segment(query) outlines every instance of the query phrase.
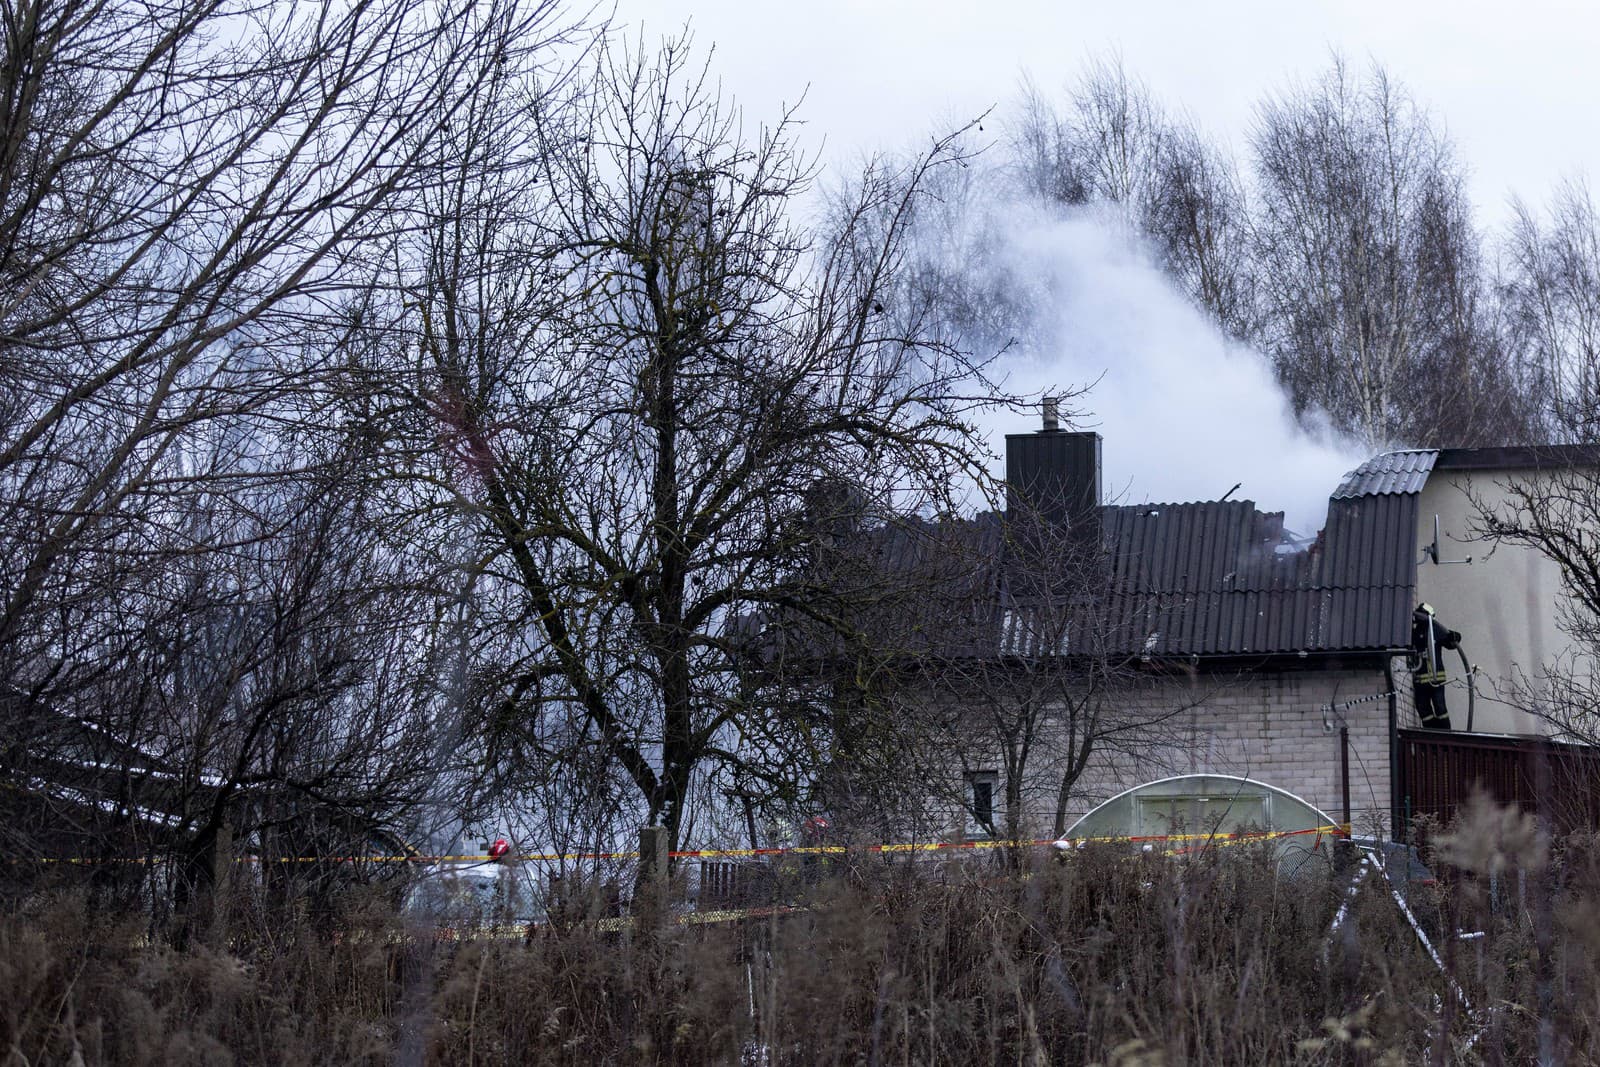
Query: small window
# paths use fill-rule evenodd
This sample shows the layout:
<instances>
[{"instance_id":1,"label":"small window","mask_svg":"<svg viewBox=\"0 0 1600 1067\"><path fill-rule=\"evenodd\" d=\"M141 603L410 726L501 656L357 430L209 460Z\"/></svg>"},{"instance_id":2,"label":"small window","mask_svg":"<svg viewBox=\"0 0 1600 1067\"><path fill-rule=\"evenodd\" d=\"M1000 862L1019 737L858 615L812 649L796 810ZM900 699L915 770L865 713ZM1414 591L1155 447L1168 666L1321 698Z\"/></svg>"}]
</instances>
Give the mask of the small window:
<instances>
[{"instance_id":1,"label":"small window","mask_svg":"<svg viewBox=\"0 0 1600 1067\"><path fill-rule=\"evenodd\" d=\"M992 822L993 814L993 782L986 780L974 780L973 785L973 808L976 818L983 823Z\"/></svg>"},{"instance_id":2,"label":"small window","mask_svg":"<svg viewBox=\"0 0 1600 1067\"><path fill-rule=\"evenodd\" d=\"M980 829L986 830L993 825L994 813L994 793L996 778L992 771L969 775L971 794L970 808L975 821Z\"/></svg>"}]
</instances>

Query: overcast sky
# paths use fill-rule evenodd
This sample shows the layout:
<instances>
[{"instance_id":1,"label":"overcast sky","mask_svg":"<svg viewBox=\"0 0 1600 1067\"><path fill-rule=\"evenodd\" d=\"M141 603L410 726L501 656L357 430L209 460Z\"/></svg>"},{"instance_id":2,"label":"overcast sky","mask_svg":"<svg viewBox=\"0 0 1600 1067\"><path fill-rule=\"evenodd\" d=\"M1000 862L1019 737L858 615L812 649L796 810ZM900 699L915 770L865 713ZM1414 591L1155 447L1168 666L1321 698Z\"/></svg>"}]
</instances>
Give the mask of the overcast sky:
<instances>
[{"instance_id":1,"label":"overcast sky","mask_svg":"<svg viewBox=\"0 0 1600 1067\"><path fill-rule=\"evenodd\" d=\"M987 2L799 0L618 0L617 21L652 38L689 22L699 47L716 46L713 70L752 121L767 121L804 94L805 137L829 164L850 163L864 153L925 145L928 135L994 106L1001 126L1024 73L1049 92L1075 78L1086 57L1120 54L1129 72L1143 79L1167 107L1186 110L1208 132L1243 153L1257 102L1267 93L1319 76L1335 49L1357 64L1377 59L1443 124L1458 147L1481 224L1500 225L1513 193L1540 204L1558 179L1599 173L1600 8L1575 3L1357 2L1294 4L1253 0L1126 4L991 0ZM1130 487L1132 500L1216 496L1213 476L1186 493L1179 483L1196 475L1163 463L1191 441L1155 440L1134 456L1110 419L1102 425L1109 479ZM1305 473L1282 469L1277 477L1257 476L1254 497L1267 509L1305 510L1300 502L1271 499L1305 482ZM1208 459L1224 478L1261 456L1236 456L1222 444ZM1103 408L1136 409L1136 397L1107 397Z\"/></svg>"},{"instance_id":2,"label":"overcast sky","mask_svg":"<svg viewBox=\"0 0 1600 1067\"><path fill-rule=\"evenodd\" d=\"M1071 78L1085 56L1115 53L1169 105L1185 108L1213 133L1241 147L1260 96L1323 70L1333 49L1356 61L1378 59L1436 116L1443 119L1470 169L1473 197L1484 216L1499 219L1511 191L1538 200L1561 175L1600 172L1600 6L1576 3L1379 2L1303 3L1226 1L1124 4L993 0L986 2L799 0L619 0L618 21L656 34L690 22L699 45L716 44L715 71L753 117L767 117L803 93L810 134L827 137L830 157L912 143L944 119L971 116L994 104L1004 113L1024 71L1048 90Z\"/></svg>"}]
</instances>

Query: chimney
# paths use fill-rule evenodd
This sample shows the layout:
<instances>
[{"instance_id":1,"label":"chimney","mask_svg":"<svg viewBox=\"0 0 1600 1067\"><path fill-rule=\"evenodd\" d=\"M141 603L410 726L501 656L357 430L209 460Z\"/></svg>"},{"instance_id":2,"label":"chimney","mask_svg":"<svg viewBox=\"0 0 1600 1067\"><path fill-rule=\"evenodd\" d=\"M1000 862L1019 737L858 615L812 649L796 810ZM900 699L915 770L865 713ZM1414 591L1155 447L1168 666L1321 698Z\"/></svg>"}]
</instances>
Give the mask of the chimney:
<instances>
[{"instance_id":1,"label":"chimney","mask_svg":"<svg viewBox=\"0 0 1600 1067\"><path fill-rule=\"evenodd\" d=\"M1082 532L1091 545L1098 543L1101 470L1101 436L1094 432L1067 432L1060 429L1058 406L1054 397L1044 399L1042 428L1033 434L1007 434L1006 440L1007 513L1029 510L1054 523Z\"/></svg>"}]
</instances>

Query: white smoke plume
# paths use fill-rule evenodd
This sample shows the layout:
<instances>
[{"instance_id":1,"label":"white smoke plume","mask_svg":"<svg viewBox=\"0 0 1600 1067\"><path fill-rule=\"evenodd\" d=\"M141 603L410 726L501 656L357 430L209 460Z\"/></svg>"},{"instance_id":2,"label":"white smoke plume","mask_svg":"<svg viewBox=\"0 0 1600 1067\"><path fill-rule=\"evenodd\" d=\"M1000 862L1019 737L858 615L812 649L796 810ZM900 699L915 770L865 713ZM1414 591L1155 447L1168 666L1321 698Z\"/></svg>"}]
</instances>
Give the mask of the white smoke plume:
<instances>
[{"instance_id":1,"label":"white smoke plume","mask_svg":"<svg viewBox=\"0 0 1600 1067\"><path fill-rule=\"evenodd\" d=\"M1122 219L1105 210L1011 205L986 209L975 230L963 219L959 240L942 239L940 257L968 289L962 302L972 313L965 341L973 345L1011 343L999 364L1009 389L1017 393L1092 388L1064 409L1076 412L1068 428L1097 430L1103 437L1103 490L1107 503L1169 503L1218 499L1241 482L1232 499L1252 499L1262 512L1284 511L1286 528L1309 536L1323 525L1329 493L1366 457L1356 445L1298 424L1263 354L1226 339L1157 266L1151 252ZM1002 412L985 420L991 446L1003 456L1003 434L1036 430L1039 422ZM1003 459L993 473L1003 476Z\"/></svg>"}]
</instances>

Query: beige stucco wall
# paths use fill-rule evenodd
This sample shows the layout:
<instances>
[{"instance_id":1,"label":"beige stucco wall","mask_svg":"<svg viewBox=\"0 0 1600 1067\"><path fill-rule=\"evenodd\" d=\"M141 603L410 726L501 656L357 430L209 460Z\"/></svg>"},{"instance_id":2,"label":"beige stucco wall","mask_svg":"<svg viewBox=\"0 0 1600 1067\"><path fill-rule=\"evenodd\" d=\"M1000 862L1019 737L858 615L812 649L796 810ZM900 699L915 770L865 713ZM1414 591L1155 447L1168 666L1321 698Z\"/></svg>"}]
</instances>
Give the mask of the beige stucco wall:
<instances>
[{"instance_id":1,"label":"beige stucco wall","mask_svg":"<svg viewBox=\"0 0 1600 1067\"><path fill-rule=\"evenodd\" d=\"M1559 566L1533 550L1507 545L1492 545L1473 537L1475 506L1469 493L1492 505L1505 501L1505 479L1533 479L1537 472L1525 471L1434 471L1419 496L1417 597L1434 606L1442 623L1463 634L1463 648L1478 670L1473 730L1486 732L1542 733L1538 720L1512 706L1511 682L1518 672L1535 679L1542 675L1541 666L1570 649L1570 640L1558 627L1557 603L1562 594ZM1445 662L1452 682L1447 695L1453 728L1466 729L1468 704L1460 658L1452 651ZM1439 520L1441 560L1473 559L1471 564L1434 563L1423 558L1422 547L1432 543L1435 514Z\"/></svg>"}]
</instances>

